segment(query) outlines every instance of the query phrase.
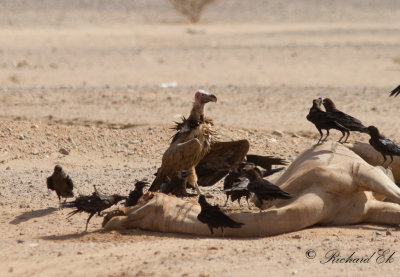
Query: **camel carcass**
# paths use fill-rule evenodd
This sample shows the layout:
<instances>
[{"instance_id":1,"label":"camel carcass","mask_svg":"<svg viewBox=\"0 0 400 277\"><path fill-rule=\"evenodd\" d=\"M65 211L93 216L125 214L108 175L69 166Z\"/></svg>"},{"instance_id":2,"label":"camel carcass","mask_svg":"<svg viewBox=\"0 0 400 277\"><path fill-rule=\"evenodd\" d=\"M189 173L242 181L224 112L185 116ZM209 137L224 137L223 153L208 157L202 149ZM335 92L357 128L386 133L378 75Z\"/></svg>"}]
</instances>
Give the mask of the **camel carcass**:
<instances>
[{"instance_id":1,"label":"camel carcass","mask_svg":"<svg viewBox=\"0 0 400 277\"><path fill-rule=\"evenodd\" d=\"M270 202L264 202L264 211L260 213L233 213L228 215L231 219L245 224L240 229L225 229L225 236L235 236L246 237L275 235L299 230L316 224L323 225L344 225L362 223L370 223L396 225L400 223L400 189L384 172L380 167L373 167L354 152L339 143L329 142L321 145L315 145L301 154L275 183L294 197L289 200L282 200L278 199ZM209 235L208 227L197 220L197 216L200 211L200 205L160 193L144 195L140 204L134 207L120 209L125 215L112 218L104 226L106 230L133 228L163 232L184 233L196 235ZM396 203L383 202L386 197ZM214 235L223 235L219 229Z\"/></svg>"}]
</instances>

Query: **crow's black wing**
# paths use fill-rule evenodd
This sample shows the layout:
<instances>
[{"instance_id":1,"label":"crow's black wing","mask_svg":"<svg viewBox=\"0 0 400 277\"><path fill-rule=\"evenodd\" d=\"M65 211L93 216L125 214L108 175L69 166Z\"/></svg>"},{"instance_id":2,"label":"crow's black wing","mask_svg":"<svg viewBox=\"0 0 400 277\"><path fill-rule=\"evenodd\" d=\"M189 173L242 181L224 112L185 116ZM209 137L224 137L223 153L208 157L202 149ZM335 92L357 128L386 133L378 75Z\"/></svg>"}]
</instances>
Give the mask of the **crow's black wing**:
<instances>
[{"instance_id":1,"label":"crow's black wing","mask_svg":"<svg viewBox=\"0 0 400 277\"><path fill-rule=\"evenodd\" d=\"M250 180L248 178L244 177L240 177L233 183L232 188L223 190L225 192L229 191L233 191L248 190L248 188L247 187L250 182Z\"/></svg>"},{"instance_id":2,"label":"crow's black wing","mask_svg":"<svg viewBox=\"0 0 400 277\"><path fill-rule=\"evenodd\" d=\"M337 112L334 112L336 120L338 123L347 128L350 130L363 132L367 132L367 127L363 125L361 121L347 114L340 111L335 111Z\"/></svg>"},{"instance_id":3,"label":"crow's black wing","mask_svg":"<svg viewBox=\"0 0 400 277\"><path fill-rule=\"evenodd\" d=\"M395 88L395 89L391 91L390 96L395 96L395 97L399 95L400 93L400 84L399 86Z\"/></svg>"},{"instance_id":4,"label":"crow's black wing","mask_svg":"<svg viewBox=\"0 0 400 277\"><path fill-rule=\"evenodd\" d=\"M46 179L47 187L47 188L51 190L55 190L52 176L51 176Z\"/></svg>"},{"instance_id":5,"label":"crow's black wing","mask_svg":"<svg viewBox=\"0 0 400 277\"><path fill-rule=\"evenodd\" d=\"M286 165L289 163L284 159L271 156L265 156L252 154L248 154L246 157L247 162L250 162L267 170L271 170L272 169L272 165Z\"/></svg>"},{"instance_id":6,"label":"crow's black wing","mask_svg":"<svg viewBox=\"0 0 400 277\"><path fill-rule=\"evenodd\" d=\"M74 186L72 179L68 176L67 175L66 180L67 186L70 191L71 191L73 190Z\"/></svg>"},{"instance_id":7,"label":"crow's black wing","mask_svg":"<svg viewBox=\"0 0 400 277\"><path fill-rule=\"evenodd\" d=\"M248 190L254 193L259 197L265 200L270 200L278 198L281 199L289 199L293 197L288 193L282 190L277 186L264 179L259 179L254 181L253 181L248 184Z\"/></svg>"},{"instance_id":8,"label":"crow's black wing","mask_svg":"<svg viewBox=\"0 0 400 277\"><path fill-rule=\"evenodd\" d=\"M383 136L382 135L379 139L379 140L385 147L385 148L393 154L398 155L400 155L400 147L394 143L394 142L387 138Z\"/></svg>"}]
</instances>

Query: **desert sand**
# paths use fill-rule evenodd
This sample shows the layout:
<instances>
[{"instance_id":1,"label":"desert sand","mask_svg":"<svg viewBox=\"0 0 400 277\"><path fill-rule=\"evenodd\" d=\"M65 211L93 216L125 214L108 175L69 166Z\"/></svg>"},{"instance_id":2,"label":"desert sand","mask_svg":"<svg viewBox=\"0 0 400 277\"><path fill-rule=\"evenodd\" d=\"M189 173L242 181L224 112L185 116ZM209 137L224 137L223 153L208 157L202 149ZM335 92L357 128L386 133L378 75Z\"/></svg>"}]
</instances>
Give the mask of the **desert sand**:
<instances>
[{"instance_id":1,"label":"desert sand","mask_svg":"<svg viewBox=\"0 0 400 277\"><path fill-rule=\"evenodd\" d=\"M68 209L59 210L56 194L47 190L45 182L56 164L61 164L76 184L75 194L90 194L95 184L101 192L127 194L138 179L151 180L173 133L170 129L174 121L189 113L194 93L199 87L218 95L218 102L207 105L206 114L213 118L220 140L248 139L251 145L249 153L281 156L290 162L304 150L316 143L319 136L314 126L305 119L313 99L320 96L332 98L340 109L357 117L367 125L376 125L387 136L400 144L399 98L388 98L388 92L400 83L400 3L396 1L260 1L220 0L206 7L198 24L190 24L186 18L174 10L168 1L156 0L128 1L40 1L0 0L0 223L0 276L249 276L322 276L398 275L400 260L398 227L366 225L324 227L318 226L298 232L271 237L250 239L199 237L134 230L127 232L104 232L101 228L102 217L93 217L87 233L83 233L87 214L79 214L67 220ZM337 248L342 256L373 257L367 264L322 263L327 252ZM212 203L224 204L225 196L221 191L222 183L204 190L213 195ZM387 259L394 252L392 257L381 264L377 258L379 249L385 249ZM368 141L368 135L352 134L349 141ZM310 260L307 254L309 249L315 250L316 257ZM229 203L227 209L239 209L237 204ZM333 130L331 138L336 140L341 136ZM67 149L68 155L60 153L60 149Z\"/></svg>"}]
</instances>

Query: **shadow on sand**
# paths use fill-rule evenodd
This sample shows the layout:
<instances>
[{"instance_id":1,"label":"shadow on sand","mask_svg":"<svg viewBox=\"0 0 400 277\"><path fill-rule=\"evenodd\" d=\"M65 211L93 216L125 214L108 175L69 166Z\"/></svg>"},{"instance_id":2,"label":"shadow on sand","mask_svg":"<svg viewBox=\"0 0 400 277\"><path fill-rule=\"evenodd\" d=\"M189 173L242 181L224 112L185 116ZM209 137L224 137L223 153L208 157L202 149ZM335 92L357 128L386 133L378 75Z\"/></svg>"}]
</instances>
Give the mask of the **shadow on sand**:
<instances>
[{"instance_id":1,"label":"shadow on sand","mask_svg":"<svg viewBox=\"0 0 400 277\"><path fill-rule=\"evenodd\" d=\"M9 222L10 224L17 225L21 223L29 220L35 218L46 216L58 210L58 208L51 207L43 209L25 212L20 215L19 215Z\"/></svg>"}]
</instances>

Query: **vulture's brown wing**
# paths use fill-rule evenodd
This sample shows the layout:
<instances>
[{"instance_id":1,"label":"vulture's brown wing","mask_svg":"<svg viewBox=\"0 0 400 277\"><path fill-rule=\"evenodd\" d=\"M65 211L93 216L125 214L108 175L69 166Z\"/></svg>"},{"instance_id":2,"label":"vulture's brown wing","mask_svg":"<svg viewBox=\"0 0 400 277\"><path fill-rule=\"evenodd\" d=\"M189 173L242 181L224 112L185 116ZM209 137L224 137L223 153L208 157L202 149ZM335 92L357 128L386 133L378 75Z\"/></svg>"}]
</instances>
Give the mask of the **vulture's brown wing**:
<instances>
[{"instance_id":1,"label":"vulture's brown wing","mask_svg":"<svg viewBox=\"0 0 400 277\"><path fill-rule=\"evenodd\" d=\"M157 173L157 175L151 186L149 190L151 191L155 191L159 190L161 185L165 180L168 175L171 178L177 171L181 170L185 170L189 169L195 165L199 159L200 154L201 156L202 146L198 139L194 138L184 143L171 144L164 154L162 160L162 164L160 168Z\"/></svg>"},{"instance_id":2,"label":"vulture's brown wing","mask_svg":"<svg viewBox=\"0 0 400 277\"><path fill-rule=\"evenodd\" d=\"M210 150L208 153L200 162L196 167L196 172L198 179L198 186L211 186L220 180L232 169L237 167L242 160L243 160L249 149L249 142L246 140L238 140L240 141L224 142L217 142L212 145Z\"/></svg>"},{"instance_id":3,"label":"vulture's brown wing","mask_svg":"<svg viewBox=\"0 0 400 277\"><path fill-rule=\"evenodd\" d=\"M258 155L250 154L246 156L247 161L255 164L256 165L261 167L269 171L270 170L272 169L272 165L287 165L288 163L287 161L283 159L270 156L264 156Z\"/></svg>"}]
</instances>

